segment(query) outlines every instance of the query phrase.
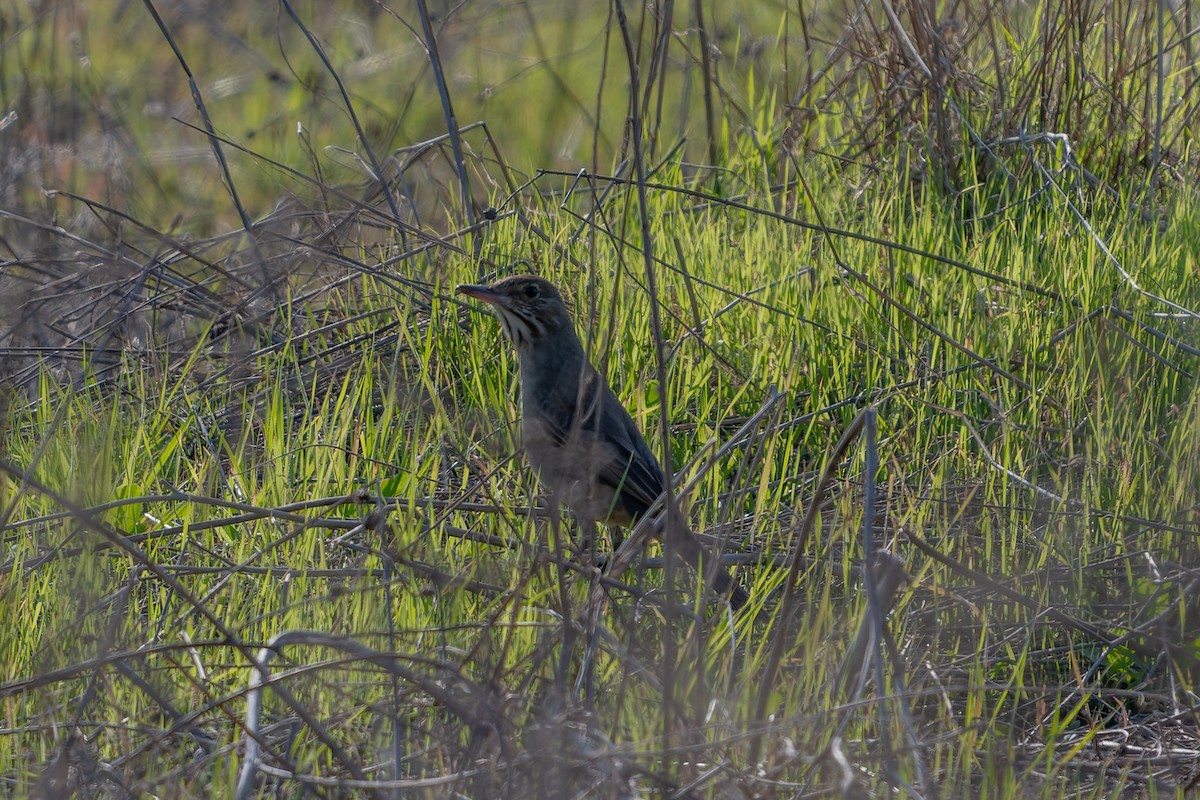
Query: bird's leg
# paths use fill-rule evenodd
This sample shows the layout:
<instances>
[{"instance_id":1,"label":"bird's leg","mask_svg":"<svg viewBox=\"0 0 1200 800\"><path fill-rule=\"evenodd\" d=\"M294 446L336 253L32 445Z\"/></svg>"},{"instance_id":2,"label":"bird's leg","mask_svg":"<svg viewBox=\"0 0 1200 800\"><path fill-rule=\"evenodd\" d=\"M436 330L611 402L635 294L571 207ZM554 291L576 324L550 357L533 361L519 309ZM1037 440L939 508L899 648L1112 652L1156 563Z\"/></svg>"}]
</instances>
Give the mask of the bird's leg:
<instances>
[{"instance_id":1,"label":"bird's leg","mask_svg":"<svg viewBox=\"0 0 1200 800\"><path fill-rule=\"evenodd\" d=\"M614 553L620 548L625 538L624 530L618 525L606 525L610 546L609 552Z\"/></svg>"},{"instance_id":2,"label":"bird's leg","mask_svg":"<svg viewBox=\"0 0 1200 800\"><path fill-rule=\"evenodd\" d=\"M547 507L547 519L549 524L550 534L550 538L552 545L556 544L561 531L561 510L556 498L552 495L548 498Z\"/></svg>"},{"instance_id":3,"label":"bird's leg","mask_svg":"<svg viewBox=\"0 0 1200 800\"><path fill-rule=\"evenodd\" d=\"M600 550L598 539L593 539L588 554L590 558L590 563L602 571L606 571L613 555L620 546L624 539L624 533L619 525L605 523L604 527L609 546L607 550ZM595 530L595 526L593 526L593 537Z\"/></svg>"},{"instance_id":4,"label":"bird's leg","mask_svg":"<svg viewBox=\"0 0 1200 800\"><path fill-rule=\"evenodd\" d=\"M578 552L581 561L586 564L594 564L596 559L597 529L595 521L577 517L579 532Z\"/></svg>"}]
</instances>

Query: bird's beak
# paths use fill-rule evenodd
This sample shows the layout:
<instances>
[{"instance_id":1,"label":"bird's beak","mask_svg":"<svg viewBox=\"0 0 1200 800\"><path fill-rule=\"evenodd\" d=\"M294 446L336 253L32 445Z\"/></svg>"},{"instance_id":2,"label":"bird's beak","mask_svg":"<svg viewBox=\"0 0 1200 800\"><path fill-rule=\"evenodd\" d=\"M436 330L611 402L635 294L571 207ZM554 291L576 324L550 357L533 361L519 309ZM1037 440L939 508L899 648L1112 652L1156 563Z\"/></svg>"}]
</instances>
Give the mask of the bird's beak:
<instances>
[{"instance_id":1,"label":"bird's beak","mask_svg":"<svg viewBox=\"0 0 1200 800\"><path fill-rule=\"evenodd\" d=\"M503 297L486 285L462 284L456 288L457 292L479 300L492 305L501 305Z\"/></svg>"}]
</instances>

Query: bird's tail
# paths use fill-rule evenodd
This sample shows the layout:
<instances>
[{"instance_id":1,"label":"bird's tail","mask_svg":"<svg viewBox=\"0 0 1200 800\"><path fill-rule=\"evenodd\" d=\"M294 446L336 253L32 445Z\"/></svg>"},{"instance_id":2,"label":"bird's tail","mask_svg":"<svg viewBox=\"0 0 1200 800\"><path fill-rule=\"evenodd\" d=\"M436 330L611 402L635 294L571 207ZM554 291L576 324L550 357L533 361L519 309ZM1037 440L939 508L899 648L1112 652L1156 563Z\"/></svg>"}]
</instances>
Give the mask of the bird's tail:
<instances>
[{"instance_id":1,"label":"bird's tail","mask_svg":"<svg viewBox=\"0 0 1200 800\"><path fill-rule=\"evenodd\" d=\"M665 531L660 530L664 544L675 547L677 551L683 555L703 577L707 574L703 561L707 556L699 540L686 524L667 526ZM719 595L728 596L731 607L736 611L748 602L749 596L745 589L725 570L719 570L713 579L713 589Z\"/></svg>"},{"instance_id":2,"label":"bird's tail","mask_svg":"<svg viewBox=\"0 0 1200 800\"><path fill-rule=\"evenodd\" d=\"M722 571L715 576L713 589L720 595L728 595L730 606L736 611L743 607L749 600L749 594L728 572Z\"/></svg>"}]
</instances>

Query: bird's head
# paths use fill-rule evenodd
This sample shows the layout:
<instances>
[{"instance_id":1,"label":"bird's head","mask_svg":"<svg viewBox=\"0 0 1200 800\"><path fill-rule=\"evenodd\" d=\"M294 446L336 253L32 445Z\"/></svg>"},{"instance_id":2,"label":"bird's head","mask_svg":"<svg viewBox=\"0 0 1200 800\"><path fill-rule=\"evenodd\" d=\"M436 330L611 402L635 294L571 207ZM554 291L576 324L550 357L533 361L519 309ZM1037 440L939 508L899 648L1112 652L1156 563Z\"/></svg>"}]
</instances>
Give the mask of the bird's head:
<instances>
[{"instance_id":1,"label":"bird's head","mask_svg":"<svg viewBox=\"0 0 1200 800\"><path fill-rule=\"evenodd\" d=\"M501 279L489 285L462 284L457 287L458 292L482 301L492 306L507 336L519 350L565 331L574 333L569 313L560 293L551 283L535 276L520 275Z\"/></svg>"}]
</instances>

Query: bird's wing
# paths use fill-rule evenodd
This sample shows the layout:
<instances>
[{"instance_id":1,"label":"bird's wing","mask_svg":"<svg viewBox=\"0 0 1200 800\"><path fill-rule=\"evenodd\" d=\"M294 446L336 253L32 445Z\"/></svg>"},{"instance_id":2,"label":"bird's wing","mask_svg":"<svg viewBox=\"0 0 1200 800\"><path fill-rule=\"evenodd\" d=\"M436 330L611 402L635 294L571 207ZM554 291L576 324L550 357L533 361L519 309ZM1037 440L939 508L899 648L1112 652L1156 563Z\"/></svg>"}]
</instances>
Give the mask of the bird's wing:
<instances>
[{"instance_id":1,"label":"bird's wing","mask_svg":"<svg viewBox=\"0 0 1200 800\"><path fill-rule=\"evenodd\" d=\"M600 394L600 403L592 417L600 419L599 430L613 457L600 473L599 480L615 488L632 516L639 516L647 511L665 488L666 480L658 462L626 410L608 386L604 385Z\"/></svg>"},{"instance_id":2,"label":"bird's wing","mask_svg":"<svg viewBox=\"0 0 1200 800\"><path fill-rule=\"evenodd\" d=\"M545 418L552 434L561 445L572 435L587 437L603 443L606 457L598 472L599 481L615 489L620 502L633 517L645 513L665 488L665 477L658 462L627 412L600 374L588 369L581 397L562 400L567 402L549 403L543 407L561 409L561 413Z\"/></svg>"}]
</instances>

